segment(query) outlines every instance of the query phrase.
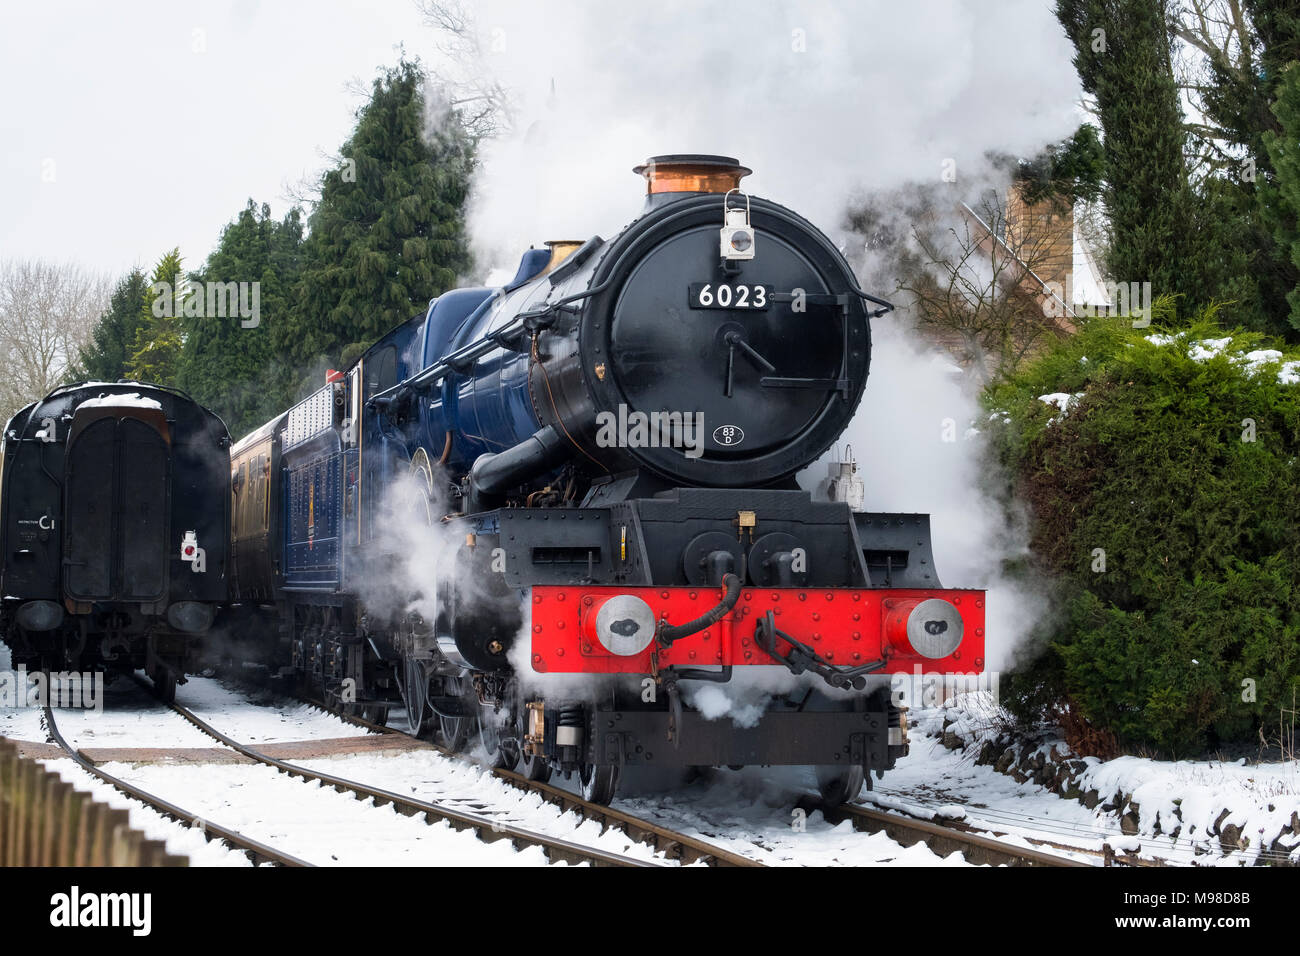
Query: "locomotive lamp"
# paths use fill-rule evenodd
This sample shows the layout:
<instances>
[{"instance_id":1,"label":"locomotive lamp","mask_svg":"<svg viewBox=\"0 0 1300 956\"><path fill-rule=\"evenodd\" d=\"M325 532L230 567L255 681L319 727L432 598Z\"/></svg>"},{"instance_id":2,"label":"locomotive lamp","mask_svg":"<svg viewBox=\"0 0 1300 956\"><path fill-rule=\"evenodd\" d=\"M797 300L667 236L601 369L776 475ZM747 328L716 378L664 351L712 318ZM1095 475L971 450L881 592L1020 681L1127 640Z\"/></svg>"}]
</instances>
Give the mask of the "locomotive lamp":
<instances>
[{"instance_id":1,"label":"locomotive lamp","mask_svg":"<svg viewBox=\"0 0 1300 956\"><path fill-rule=\"evenodd\" d=\"M619 594L603 600L584 615L583 626L584 633L589 640L593 638L609 653L625 657L638 655L650 645L656 635L657 619L655 613L647 603L635 595Z\"/></svg>"},{"instance_id":2,"label":"locomotive lamp","mask_svg":"<svg viewBox=\"0 0 1300 956\"><path fill-rule=\"evenodd\" d=\"M913 598L894 602L886 614L885 627L889 642L901 653L912 652L933 660L946 658L960 647L964 633L964 623L959 611L952 603L939 598L917 599Z\"/></svg>"},{"instance_id":3,"label":"locomotive lamp","mask_svg":"<svg viewBox=\"0 0 1300 956\"><path fill-rule=\"evenodd\" d=\"M731 194L740 190L734 189L729 191L724 198L724 225L721 230L720 239L720 254L727 261L754 259L754 232L750 224L749 199L748 195L743 193L746 201L745 208L733 208L726 206Z\"/></svg>"}]
</instances>

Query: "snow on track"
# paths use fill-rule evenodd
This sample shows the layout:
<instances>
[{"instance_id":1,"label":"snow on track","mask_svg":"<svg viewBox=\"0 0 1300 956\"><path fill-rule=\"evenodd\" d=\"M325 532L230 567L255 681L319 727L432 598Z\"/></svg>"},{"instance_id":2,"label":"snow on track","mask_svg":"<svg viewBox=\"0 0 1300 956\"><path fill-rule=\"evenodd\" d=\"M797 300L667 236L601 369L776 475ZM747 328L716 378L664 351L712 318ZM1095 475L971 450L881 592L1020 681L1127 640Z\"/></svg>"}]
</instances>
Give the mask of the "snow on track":
<instances>
[{"instance_id":1,"label":"snow on track","mask_svg":"<svg viewBox=\"0 0 1300 956\"><path fill-rule=\"evenodd\" d=\"M472 830L458 831L445 822L425 823L422 815L407 817L389 806L375 807L373 800L359 800L330 788L292 778L262 765L142 766L109 763L102 769L197 814L318 866L545 866L549 862L539 846L516 850L507 839L486 844Z\"/></svg>"},{"instance_id":2,"label":"snow on track","mask_svg":"<svg viewBox=\"0 0 1300 956\"><path fill-rule=\"evenodd\" d=\"M600 822L580 819L577 814L567 813L544 801L539 794L518 788L493 775L490 771L467 760L449 758L431 749L385 754L369 754L289 761L295 765L360 782L406 796L500 819L504 823L609 852L670 865L675 865L647 845L635 841L614 827L602 833Z\"/></svg>"},{"instance_id":3,"label":"snow on track","mask_svg":"<svg viewBox=\"0 0 1300 956\"><path fill-rule=\"evenodd\" d=\"M686 834L705 839L735 853L750 856L772 866L971 866L959 851L942 857L921 843L906 848L883 833L868 834L854 829L850 820L831 826L817 810L804 817L792 808L797 798L815 790L815 779L807 768L753 768L738 771L718 770L711 779L695 783L665 795L632 796L615 802L618 808Z\"/></svg>"},{"instance_id":4,"label":"snow on track","mask_svg":"<svg viewBox=\"0 0 1300 956\"><path fill-rule=\"evenodd\" d=\"M178 688L176 702L219 730L238 741L255 748L260 744L317 739L332 739L365 736L373 732L347 722L321 709L294 699L285 699L256 689L232 688L212 678L191 677L186 684ZM212 739L200 733L205 745L212 746Z\"/></svg>"}]
</instances>

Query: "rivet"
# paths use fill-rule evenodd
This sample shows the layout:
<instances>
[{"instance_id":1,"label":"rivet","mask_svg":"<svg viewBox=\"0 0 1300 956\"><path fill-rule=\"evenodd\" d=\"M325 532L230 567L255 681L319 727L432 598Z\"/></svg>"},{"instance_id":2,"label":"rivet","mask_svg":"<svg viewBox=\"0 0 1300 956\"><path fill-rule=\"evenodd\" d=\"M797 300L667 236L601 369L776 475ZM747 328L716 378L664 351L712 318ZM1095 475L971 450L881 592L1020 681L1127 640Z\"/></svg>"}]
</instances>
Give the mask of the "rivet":
<instances>
[{"instance_id":1,"label":"rivet","mask_svg":"<svg viewBox=\"0 0 1300 956\"><path fill-rule=\"evenodd\" d=\"M566 597L565 592L561 592L556 595L556 599L559 601L564 601Z\"/></svg>"},{"instance_id":2,"label":"rivet","mask_svg":"<svg viewBox=\"0 0 1300 956\"><path fill-rule=\"evenodd\" d=\"M979 608L983 608L985 602L981 601L976 601L976 607Z\"/></svg>"},{"instance_id":3,"label":"rivet","mask_svg":"<svg viewBox=\"0 0 1300 956\"><path fill-rule=\"evenodd\" d=\"M538 604L542 603L543 599L541 595L534 595L534 604Z\"/></svg>"},{"instance_id":4,"label":"rivet","mask_svg":"<svg viewBox=\"0 0 1300 956\"><path fill-rule=\"evenodd\" d=\"M748 659L752 658L752 653L754 652L746 650L744 653L745 658Z\"/></svg>"},{"instance_id":5,"label":"rivet","mask_svg":"<svg viewBox=\"0 0 1300 956\"><path fill-rule=\"evenodd\" d=\"M593 603L593 598L590 596L586 596L583 600L584 606L591 606Z\"/></svg>"},{"instance_id":6,"label":"rivet","mask_svg":"<svg viewBox=\"0 0 1300 956\"><path fill-rule=\"evenodd\" d=\"M814 621L820 621L821 618L819 613L815 612L811 616Z\"/></svg>"},{"instance_id":7,"label":"rivet","mask_svg":"<svg viewBox=\"0 0 1300 956\"><path fill-rule=\"evenodd\" d=\"M531 657L534 663L539 663L543 660L540 654L535 654Z\"/></svg>"},{"instance_id":8,"label":"rivet","mask_svg":"<svg viewBox=\"0 0 1300 956\"><path fill-rule=\"evenodd\" d=\"M696 651L692 650L689 653L689 658L693 660L696 659Z\"/></svg>"},{"instance_id":9,"label":"rivet","mask_svg":"<svg viewBox=\"0 0 1300 956\"><path fill-rule=\"evenodd\" d=\"M556 622L557 629L564 629L565 625L565 622L561 620Z\"/></svg>"},{"instance_id":10,"label":"rivet","mask_svg":"<svg viewBox=\"0 0 1300 956\"><path fill-rule=\"evenodd\" d=\"M697 592L695 591L690 591L689 594L690 599L695 600L697 597Z\"/></svg>"},{"instance_id":11,"label":"rivet","mask_svg":"<svg viewBox=\"0 0 1300 956\"><path fill-rule=\"evenodd\" d=\"M983 636L984 632L983 628L977 628L976 631L976 635L979 636Z\"/></svg>"},{"instance_id":12,"label":"rivet","mask_svg":"<svg viewBox=\"0 0 1300 956\"><path fill-rule=\"evenodd\" d=\"M661 599L667 600L669 596L669 591L661 591L660 594Z\"/></svg>"},{"instance_id":13,"label":"rivet","mask_svg":"<svg viewBox=\"0 0 1300 956\"><path fill-rule=\"evenodd\" d=\"M855 630L852 634L852 639L856 641L861 639L861 633Z\"/></svg>"},{"instance_id":14,"label":"rivet","mask_svg":"<svg viewBox=\"0 0 1300 956\"><path fill-rule=\"evenodd\" d=\"M861 618L861 614L858 612L854 612L852 615L852 619L855 621L859 621Z\"/></svg>"},{"instance_id":15,"label":"rivet","mask_svg":"<svg viewBox=\"0 0 1300 956\"><path fill-rule=\"evenodd\" d=\"M780 601L780 594L777 592L773 592L770 598L774 601Z\"/></svg>"},{"instance_id":16,"label":"rivet","mask_svg":"<svg viewBox=\"0 0 1300 956\"><path fill-rule=\"evenodd\" d=\"M542 626L539 624L533 626L534 633L542 633Z\"/></svg>"},{"instance_id":17,"label":"rivet","mask_svg":"<svg viewBox=\"0 0 1300 956\"><path fill-rule=\"evenodd\" d=\"M561 647L556 649L557 656L564 656L564 649L565 648Z\"/></svg>"}]
</instances>

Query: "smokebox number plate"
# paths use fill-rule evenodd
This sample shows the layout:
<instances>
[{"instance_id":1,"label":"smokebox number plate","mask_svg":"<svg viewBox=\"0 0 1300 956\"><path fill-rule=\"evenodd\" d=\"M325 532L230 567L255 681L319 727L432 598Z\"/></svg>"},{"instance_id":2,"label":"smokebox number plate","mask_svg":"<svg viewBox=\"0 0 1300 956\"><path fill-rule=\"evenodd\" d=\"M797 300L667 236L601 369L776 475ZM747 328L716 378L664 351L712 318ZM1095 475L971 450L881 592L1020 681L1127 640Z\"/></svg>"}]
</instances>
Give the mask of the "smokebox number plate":
<instances>
[{"instance_id":1,"label":"smokebox number plate","mask_svg":"<svg viewBox=\"0 0 1300 956\"><path fill-rule=\"evenodd\" d=\"M774 286L758 284L690 283L688 287L689 308L696 309L761 310L769 308L774 292Z\"/></svg>"}]
</instances>

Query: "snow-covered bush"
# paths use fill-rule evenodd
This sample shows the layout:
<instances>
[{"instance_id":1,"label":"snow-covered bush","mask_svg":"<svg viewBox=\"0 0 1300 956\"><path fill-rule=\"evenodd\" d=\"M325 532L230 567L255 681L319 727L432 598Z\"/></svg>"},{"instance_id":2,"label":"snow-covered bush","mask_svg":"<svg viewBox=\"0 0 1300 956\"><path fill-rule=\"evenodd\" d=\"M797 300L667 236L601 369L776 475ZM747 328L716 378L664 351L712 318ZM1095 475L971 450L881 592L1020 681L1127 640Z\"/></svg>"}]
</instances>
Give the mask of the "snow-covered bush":
<instances>
[{"instance_id":1,"label":"snow-covered bush","mask_svg":"<svg viewBox=\"0 0 1300 956\"><path fill-rule=\"evenodd\" d=\"M1004 700L1024 717L1074 711L1128 743L1180 754L1276 735L1281 708L1291 708L1300 679L1300 367L1300 358L1245 332L1226 333L1205 318L1180 334L1162 334L1115 319L1097 319L989 393L989 406L1011 420L995 431L998 450L1032 514L1032 550L1058 587L1056 616L1043 624L1043 639L1004 683Z\"/></svg>"}]
</instances>

